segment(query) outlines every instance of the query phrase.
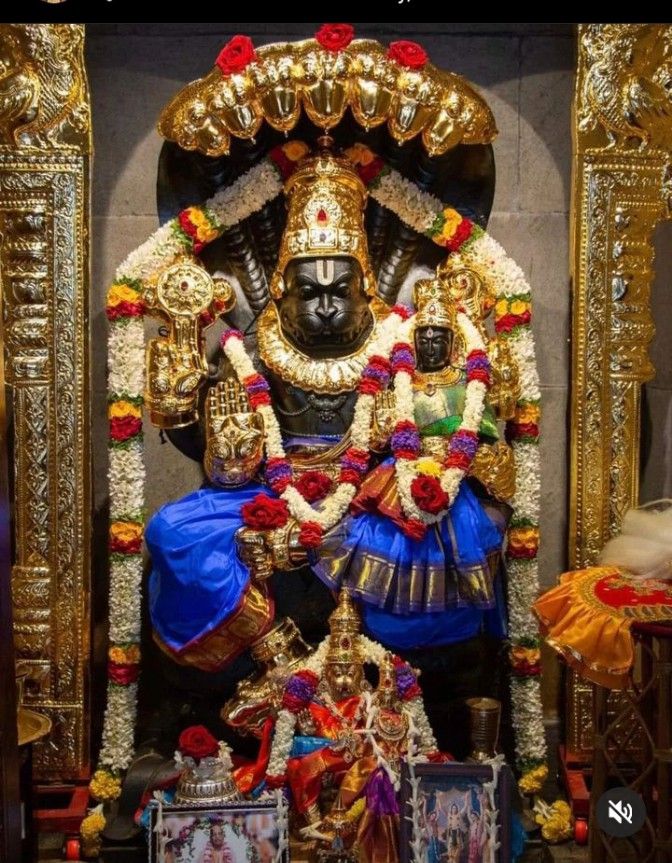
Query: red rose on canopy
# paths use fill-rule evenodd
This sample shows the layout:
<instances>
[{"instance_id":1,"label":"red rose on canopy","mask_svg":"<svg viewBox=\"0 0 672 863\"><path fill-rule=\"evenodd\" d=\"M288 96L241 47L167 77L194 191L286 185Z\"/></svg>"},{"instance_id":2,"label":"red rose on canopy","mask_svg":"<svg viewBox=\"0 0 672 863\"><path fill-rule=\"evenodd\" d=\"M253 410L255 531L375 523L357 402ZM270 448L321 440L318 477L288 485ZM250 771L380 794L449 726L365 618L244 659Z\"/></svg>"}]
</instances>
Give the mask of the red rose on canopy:
<instances>
[{"instance_id":1,"label":"red rose on canopy","mask_svg":"<svg viewBox=\"0 0 672 863\"><path fill-rule=\"evenodd\" d=\"M306 471L295 483L295 487L309 503L320 500L327 496L331 490L332 483L329 477L324 473L320 471Z\"/></svg>"},{"instance_id":2,"label":"red rose on canopy","mask_svg":"<svg viewBox=\"0 0 672 863\"><path fill-rule=\"evenodd\" d=\"M386 56L401 65L411 69L420 69L428 62L428 56L424 49L417 43L405 40L391 42Z\"/></svg>"},{"instance_id":3,"label":"red rose on canopy","mask_svg":"<svg viewBox=\"0 0 672 863\"><path fill-rule=\"evenodd\" d=\"M347 47L354 38L354 29L350 24L324 24L318 31L315 36L316 39L321 46L327 50L337 52Z\"/></svg>"},{"instance_id":4,"label":"red rose on canopy","mask_svg":"<svg viewBox=\"0 0 672 863\"><path fill-rule=\"evenodd\" d=\"M419 508L431 514L435 514L448 507L449 500L439 481L435 478L430 476L418 476L411 482L411 492L415 501Z\"/></svg>"},{"instance_id":5,"label":"red rose on canopy","mask_svg":"<svg viewBox=\"0 0 672 863\"><path fill-rule=\"evenodd\" d=\"M237 34L223 47L216 60L216 64L224 75L229 75L243 71L248 65L256 59L256 54L252 40L248 36Z\"/></svg>"},{"instance_id":6,"label":"red rose on canopy","mask_svg":"<svg viewBox=\"0 0 672 863\"><path fill-rule=\"evenodd\" d=\"M281 499L272 498L267 495L260 493L250 502L243 505L241 511L244 522L246 526L256 530L268 530L281 527L287 523L289 516L289 512L286 502Z\"/></svg>"},{"instance_id":7,"label":"red rose on canopy","mask_svg":"<svg viewBox=\"0 0 672 863\"><path fill-rule=\"evenodd\" d=\"M178 748L182 755L191 757L197 759L216 755L218 751L219 746L218 742L205 726L201 725L189 726L181 732L178 743Z\"/></svg>"}]
</instances>

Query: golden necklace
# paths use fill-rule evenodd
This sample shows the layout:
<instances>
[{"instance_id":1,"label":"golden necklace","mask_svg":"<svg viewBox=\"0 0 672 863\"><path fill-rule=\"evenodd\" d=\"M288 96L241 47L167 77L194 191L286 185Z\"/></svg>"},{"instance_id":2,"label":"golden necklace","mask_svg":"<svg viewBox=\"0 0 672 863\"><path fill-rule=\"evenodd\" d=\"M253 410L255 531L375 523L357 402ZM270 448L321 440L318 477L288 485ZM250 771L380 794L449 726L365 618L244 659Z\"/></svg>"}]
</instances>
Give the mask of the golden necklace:
<instances>
[{"instance_id":1,"label":"golden necklace","mask_svg":"<svg viewBox=\"0 0 672 863\"><path fill-rule=\"evenodd\" d=\"M450 365L436 372L416 372L413 381L413 388L417 391L422 391L431 396L441 387L451 386L459 382L463 374L461 369Z\"/></svg>"},{"instance_id":2,"label":"golden necklace","mask_svg":"<svg viewBox=\"0 0 672 863\"><path fill-rule=\"evenodd\" d=\"M381 311L387 308L384 304L372 302L370 307L374 320L374 324L369 335L361 346L352 354L338 358L315 359L308 356L292 345L282 331L275 302L269 302L259 318L257 330L257 340L260 358L268 368L287 382L304 390L320 394L337 394L356 390L368 360L367 350L372 342L378 337L380 325L383 318Z\"/></svg>"}]
</instances>

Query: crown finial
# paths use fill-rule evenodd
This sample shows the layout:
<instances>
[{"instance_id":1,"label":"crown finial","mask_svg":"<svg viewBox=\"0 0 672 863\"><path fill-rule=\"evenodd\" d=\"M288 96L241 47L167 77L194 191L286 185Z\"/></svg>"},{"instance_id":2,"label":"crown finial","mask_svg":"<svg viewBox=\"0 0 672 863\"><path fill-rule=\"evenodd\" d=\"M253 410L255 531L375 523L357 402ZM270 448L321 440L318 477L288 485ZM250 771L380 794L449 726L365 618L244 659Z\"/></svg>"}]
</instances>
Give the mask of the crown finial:
<instances>
[{"instance_id":1,"label":"crown finial","mask_svg":"<svg viewBox=\"0 0 672 863\"><path fill-rule=\"evenodd\" d=\"M326 661L334 663L362 662L362 651L360 642L361 626L361 617L347 590L341 589L336 609L332 613L329 618L330 635Z\"/></svg>"}]
</instances>

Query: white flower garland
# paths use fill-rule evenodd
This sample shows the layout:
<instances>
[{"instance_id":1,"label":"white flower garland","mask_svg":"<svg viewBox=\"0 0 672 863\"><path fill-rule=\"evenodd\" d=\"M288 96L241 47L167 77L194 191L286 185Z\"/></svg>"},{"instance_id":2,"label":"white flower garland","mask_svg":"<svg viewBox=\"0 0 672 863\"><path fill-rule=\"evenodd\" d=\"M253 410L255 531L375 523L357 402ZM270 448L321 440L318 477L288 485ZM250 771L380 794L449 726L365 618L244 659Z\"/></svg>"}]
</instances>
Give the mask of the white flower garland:
<instances>
[{"instance_id":1,"label":"white flower garland","mask_svg":"<svg viewBox=\"0 0 672 863\"><path fill-rule=\"evenodd\" d=\"M100 760L101 765L111 768L116 771L125 770L131 763L134 750L134 741L135 721L137 710L137 683L133 683L127 686L108 685L107 704L105 715Z\"/></svg>"},{"instance_id":2,"label":"white flower garland","mask_svg":"<svg viewBox=\"0 0 672 863\"><path fill-rule=\"evenodd\" d=\"M141 555L120 556L113 555L110 564L109 609L109 640L112 646L140 643L141 601L143 565ZM110 399L140 399L144 385L144 327L141 317L111 324L108 345L109 385ZM126 769L132 760L134 749L134 731L137 712L137 683L121 686L108 681L106 708L104 718L102 745L99 758L101 765L117 771ZM145 471L142 440L138 439L125 448L110 446L108 471L111 523L138 519L144 507Z\"/></svg>"},{"instance_id":3,"label":"white flower garland","mask_svg":"<svg viewBox=\"0 0 672 863\"><path fill-rule=\"evenodd\" d=\"M335 490L320 502L319 506L313 507L295 486L289 485L280 496L287 503L290 514L300 523L314 521L325 531L336 525L346 513L357 492L357 487L351 483L338 483ZM352 447L369 452L372 432L372 421L375 398L372 394L360 393L355 406L353 420L350 431ZM402 317L393 310L381 324L378 335L366 346L365 355L367 362L375 355L389 357L393 346L397 340ZM261 405L253 409L262 417L265 431L265 449L267 458L287 458L278 421L271 405ZM223 349L242 387L246 378L258 374L241 338L231 337L224 342Z\"/></svg>"},{"instance_id":4,"label":"white flower garland","mask_svg":"<svg viewBox=\"0 0 672 863\"><path fill-rule=\"evenodd\" d=\"M204 203L203 208L222 231L237 224L260 209L268 202L275 199L282 191L283 185L279 172L267 158L249 170L229 186L222 189ZM129 279L145 281L170 264L179 255L185 252L184 244L176 230L179 225L178 219L174 218L162 226L144 243L128 255L117 271L117 279Z\"/></svg>"},{"instance_id":5,"label":"white flower garland","mask_svg":"<svg viewBox=\"0 0 672 863\"><path fill-rule=\"evenodd\" d=\"M445 517L447 510L442 510L435 514L424 511L416 504L411 491L412 482L421 472L419 468L421 459L395 459L395 470L402 507L405 515L420 520L426 525L438 523ZM463 416L458 432L465 431L478 433L483 415L487 388L483 381L473 380L467 383ZM395 402L395 424L414 416L412 376L408 371L403 370L396 373L394 380ZM485 344L481 335L467 315L460 312L457 316L457 325L465 342L467 355L474 350L485 350ZM441 487L448 497L450 506L454 501L466 471L454 466L441 470L440 479ZM413 317L405 323L402 336L407 342L413 323Z\"/></svg>"}]
</instances>

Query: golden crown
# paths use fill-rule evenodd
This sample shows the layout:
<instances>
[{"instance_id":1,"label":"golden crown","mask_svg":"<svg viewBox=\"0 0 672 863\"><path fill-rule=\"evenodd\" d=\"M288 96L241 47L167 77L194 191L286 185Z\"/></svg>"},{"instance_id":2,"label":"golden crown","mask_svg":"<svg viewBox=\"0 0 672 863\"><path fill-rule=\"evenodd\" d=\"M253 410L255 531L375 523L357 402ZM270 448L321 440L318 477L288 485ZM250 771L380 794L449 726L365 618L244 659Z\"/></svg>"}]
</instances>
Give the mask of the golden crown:
<instances>
[{"instance_id":1,"label":"golden crown","mask_svg":"<svg viewBox=\"0 0 672 863\"><path fill-rule=\"evenodd\" d=\"M348 664L363 661L363 652L361 644L361 618L347 590L341 589L337 606L329 618L330 635L326 659L326 663L339 663Z\"/></svg>"},{"instance_id":2,"label":"golden crown","mask_svg":"<svg viewBox=\"0 0 672 863\"><path fill-rule=\"evenodd\" d=\"M456 325L456 311L454 302L450 295L438 279L422 279L416 282L413 292L413 300L416 310L415 327L443 327L454 330Z\"/></svg>"},{"instance_id":3,"label":"golden crown","mask_svg":"<svg viewBox=\"0 0 672 863\"><path fill-rule=\"evenodd\" d=\"M325 148L304 160L285 184L284 190L288 209L287 224L280 244L277 267L271 286L273 297L280 297L284 290L284 272L289 262L296 258L346 256L356 258L366 279L372 280L364 218L367 190L350 162Z\"/></svg>"}]
</instances>

